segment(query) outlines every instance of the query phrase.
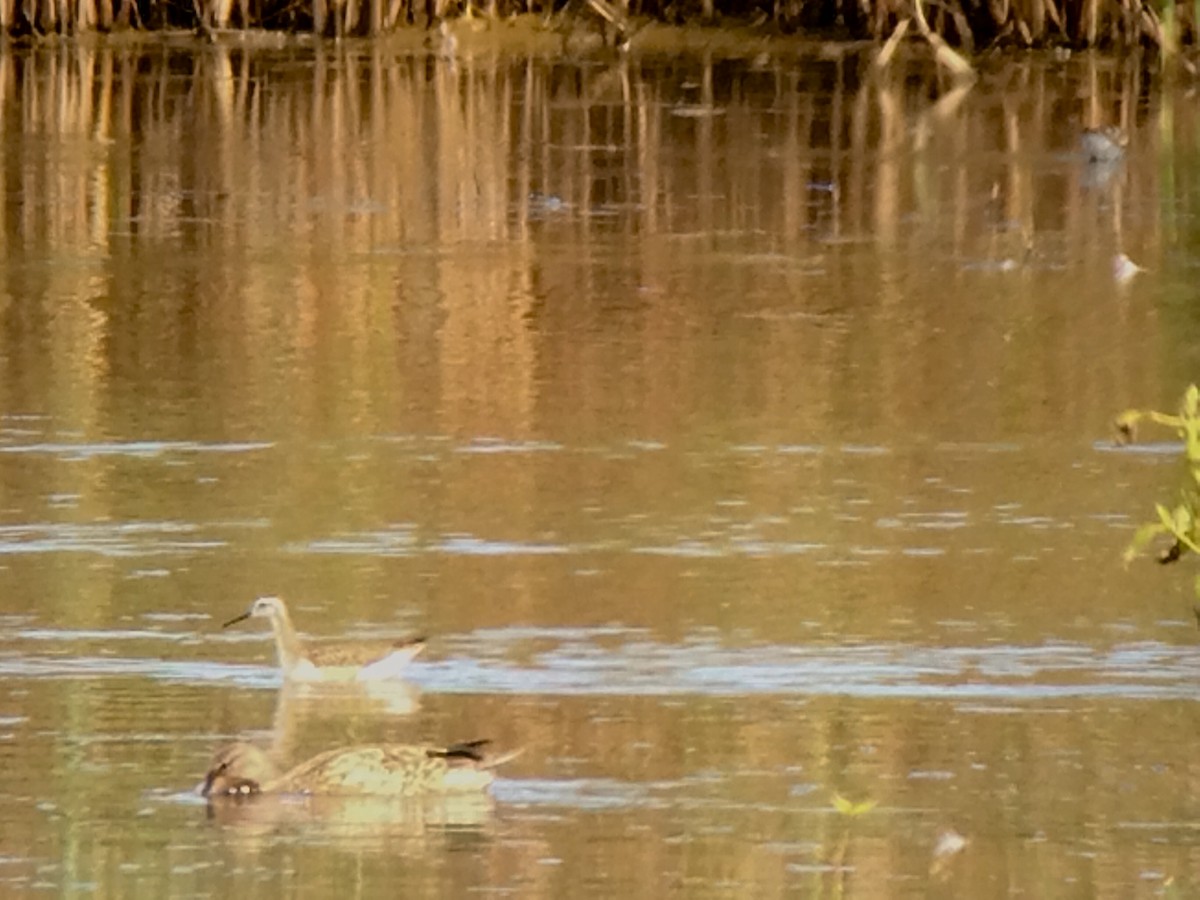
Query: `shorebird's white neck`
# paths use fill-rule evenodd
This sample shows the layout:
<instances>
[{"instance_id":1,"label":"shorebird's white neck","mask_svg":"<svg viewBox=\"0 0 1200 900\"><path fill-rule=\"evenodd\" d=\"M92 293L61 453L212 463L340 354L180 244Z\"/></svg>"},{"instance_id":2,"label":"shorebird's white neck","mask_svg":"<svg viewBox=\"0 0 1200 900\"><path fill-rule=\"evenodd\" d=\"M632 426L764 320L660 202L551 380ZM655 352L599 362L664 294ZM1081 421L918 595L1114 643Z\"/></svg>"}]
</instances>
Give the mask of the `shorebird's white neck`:
<instances>
[{"instance_id":1,"label":"shorebird's white neck","mask_svg":"<svg viewBox=\"0 0 1200 900\"><path fill-rule=\"evenodd\" d=\"M274 611L270 618L275 638L278 657L280 666L286 673L303 661L304 657L301 643L295 631L286 608L281 603Z\"/></svg>"}]
</instances>

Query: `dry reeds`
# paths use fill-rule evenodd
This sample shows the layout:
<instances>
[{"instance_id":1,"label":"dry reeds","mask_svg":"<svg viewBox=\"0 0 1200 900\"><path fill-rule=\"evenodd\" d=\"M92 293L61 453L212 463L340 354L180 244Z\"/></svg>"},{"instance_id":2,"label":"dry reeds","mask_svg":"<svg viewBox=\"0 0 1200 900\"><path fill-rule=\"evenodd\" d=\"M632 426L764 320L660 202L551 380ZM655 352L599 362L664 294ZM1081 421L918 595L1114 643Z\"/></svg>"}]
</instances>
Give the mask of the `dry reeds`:
<instances>
[{"instance_id":1,"label":"dry reeds","mask_svg":"<svg viewBox=\"0 0 1200 900\"><path fill-rule=\"evenodd\" d=\"M959 68L950 48L969 55L978 48L1000 44L1024 47L1154 47L1170 57L1197 40L1196 5L1164 0L1159 7L1140 0L989 0L985 3L949 2L927 3L923 0L618 0L303 0L31 0L0 0L0 27L10 35L108 31L134 28L151 30L194 29L212 36L226 29L249 30L264 29L329 36L378 35L415 25L425 26L448 17L482 18L487 23L527 14L581 28L615 26L620 44L636 29L629 23L656 20L670 23L714 25L754 23L757 29L771 21L776 31L856 39L887 40L904 21L926 22L920 33L947 66Z\"/></svg>"}]
</instances>

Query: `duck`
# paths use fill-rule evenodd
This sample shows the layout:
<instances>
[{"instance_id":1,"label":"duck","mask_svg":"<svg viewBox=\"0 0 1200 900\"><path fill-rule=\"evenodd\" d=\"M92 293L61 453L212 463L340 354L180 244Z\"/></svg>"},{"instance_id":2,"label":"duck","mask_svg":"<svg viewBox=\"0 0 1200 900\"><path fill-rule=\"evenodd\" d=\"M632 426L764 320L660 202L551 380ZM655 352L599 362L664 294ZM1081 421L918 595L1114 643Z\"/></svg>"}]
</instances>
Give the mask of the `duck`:
<instances>
[{"instance_id":1,"label":"duck","mask_svg":"<svg viewBox=\"0 0 1200 900\"><path fill-rule=\"evenodd\" d=\"M261 748L241 740L225 745L216 752L198 792L205 798L242 798L260 795L302 795L339 797L373 796L411 798L482 792L495 780L494 769L520 754L520 750L492 756L484 752L489 740L473 740L444 747L400 744L379 744L345 747L327 751L283 772Z\"/></svg>"},{"instance_id":2,"label":"duck","mask_svg":"<svg viewBox=\"0 0 1200 900\"><path fill-rule=\"evenodd\" d=\"M1091 163L1111 163L1121 159L1128 144L1128 137L1124 131L1114 125L1100 128L1087 128L1083 130L1080 139L1080 145L1087 161Z\"/></svg>"},{"instance_id":3,"label":"duck","mask_svg":"<svg viewBox=\"0 0 1200 900\"><path fill-rule=\"evenodd\" d=\"M426 638L418 637L397 641L348 641L304 646L294 628L285 603L279 596L258 597L245 612L223 623L224 629L251 618L266 618L270 621L274 635L279 664L285 679L300 681L375 681L402 678L407 665L425 648Z\"/></svg>"}]
</instances>

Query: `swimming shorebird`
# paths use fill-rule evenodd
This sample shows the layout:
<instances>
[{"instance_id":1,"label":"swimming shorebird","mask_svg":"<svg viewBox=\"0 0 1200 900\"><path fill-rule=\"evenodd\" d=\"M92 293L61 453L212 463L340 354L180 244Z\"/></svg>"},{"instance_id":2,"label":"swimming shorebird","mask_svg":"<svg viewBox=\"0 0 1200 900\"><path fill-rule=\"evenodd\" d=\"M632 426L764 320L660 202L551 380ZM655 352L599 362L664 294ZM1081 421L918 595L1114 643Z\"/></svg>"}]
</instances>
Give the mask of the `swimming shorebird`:
<instances>
[{"instance_id":1,"label":"swimming shorebird","mask_svg":"<svg viewBox=\"0 0 1200 900\"><path fill-rule=\"evenodd\" d=\"M279 663L285 678L300 681L371 681L400 678L406 665L425 648L425 639L421 637L396 642L380 641L352 641L304 646L295 631L283 600L278 597L259 597L246 612L224 623L222 627L226 628L252 617L267 617L272 625Z\"/></svg>"},{"instance_id":2,"label":"swimming shorebird","mask_svg":"<svg viewBox=\"0 0 1200 900\"><path fill-rule=\"evenodd\" d=\"M395 744L368 745L336 749L322 753L284 773L256 746L243 742L230 743L217 751L199 791L204 797L242 797L263 794L304 794L308 795L417 797L483 791L494 779L493 769L518 755L520 750L488 757L483 749L490 741L477 740L444 747Z\"/></svg>"}]
</instances>

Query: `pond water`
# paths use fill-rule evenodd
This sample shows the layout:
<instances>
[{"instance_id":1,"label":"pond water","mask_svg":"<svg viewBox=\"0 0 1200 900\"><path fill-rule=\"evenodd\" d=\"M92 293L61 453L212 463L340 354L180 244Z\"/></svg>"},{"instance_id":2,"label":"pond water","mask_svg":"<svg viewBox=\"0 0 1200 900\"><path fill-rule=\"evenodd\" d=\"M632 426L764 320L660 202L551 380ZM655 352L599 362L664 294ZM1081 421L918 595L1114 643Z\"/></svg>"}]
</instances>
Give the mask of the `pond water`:
<instances>
[{"instance_id":1,"label":"pond water","mask_svg":"<svg viewBox=\"0 0 1200 900\"><path fill-rule=\"evenodd\" d=\"M804 46L727 55L542 57L467 44L457 59L358 43L248 49L170 40L157 45L51 44L1 56L0 411L0 892L119 896L740 896L1151 897L1195 889L1200 856L1200 766L1191 750L1200 717L1200 643L1191 609L1191 566L1120 565L1134 527L1175 495L1181 472L1173 445L1112 446L1111 418L1127 406L1171 407L1197 371L1200 121L1188 97L1111 58L992 60L972 88L956 90L919 64L877 73L868 56ZM524 753L505 766L488 801L412 804L206 806L192 791L216 745L235 737L257 740L291 761L343 743L489 739ZM360 691L282 688L265 622L220 627L265 594L284 596L306 637L430 637L406 684ZM1080 128L1108 123L1129 129L1127 160L1100 173L1076 152ZM1120 252L1147 270L1114 279Z\"/></svg>"}]
</instances>

